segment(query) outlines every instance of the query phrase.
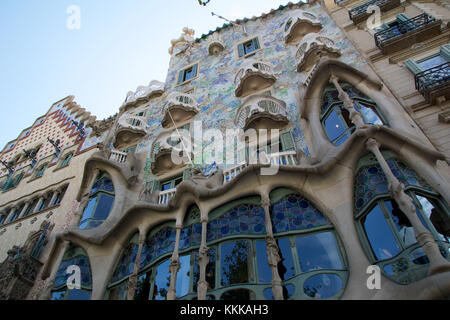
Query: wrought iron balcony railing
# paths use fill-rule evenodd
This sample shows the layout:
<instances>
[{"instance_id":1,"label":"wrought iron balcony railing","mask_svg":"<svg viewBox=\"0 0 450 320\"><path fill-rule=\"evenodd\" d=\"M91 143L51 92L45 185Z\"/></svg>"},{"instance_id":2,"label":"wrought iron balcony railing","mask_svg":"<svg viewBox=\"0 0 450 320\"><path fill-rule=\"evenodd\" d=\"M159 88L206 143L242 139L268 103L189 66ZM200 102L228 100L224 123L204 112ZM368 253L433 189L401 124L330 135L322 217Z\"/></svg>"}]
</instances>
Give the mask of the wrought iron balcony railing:
<instances>
[{"instance_id":1,"label":"wrought iron balcony railing","mask_svg":"<svg viewBox=\"0 0 450 320\"><path fill-rule=\"evenodd\" d=\"M442 64L415 75L415 82L416 88L422 95L426 97L428 95L429 91L434 89L443 84L450 82L450 62Z\"/></svg>"},{"instance_id":2,"label":"wrought iron balcony railing","mask_svg":"<svg viewBox=\"0 0 450 320\"><path fill-rule=\"evenodd\" d=\"M381 50L383 43L388 41L399 37L412 31L418 29L431 23L437 20L433 17L429 15L425 13L405 21L400 22L396 25L384 30L378 32L374 35L376 44Z\"/></svg>"},{"instance_id":3,"label":"wrought iron balcony railing","mask_svg":"<svg viewBox=\"0 0 450 320\"><path fill-rule=\"evenodd\" d=\"M373 13L371 12L367 13L367 9L371 6L378 6L382 12L383 11L389 10L399 5L400 5L400 0L371 0L367 2L350 10L349 11L349 15L350 19L354 21L356 23L358 23L364 20L369 16Z\"/></svg>"}]
</instances>

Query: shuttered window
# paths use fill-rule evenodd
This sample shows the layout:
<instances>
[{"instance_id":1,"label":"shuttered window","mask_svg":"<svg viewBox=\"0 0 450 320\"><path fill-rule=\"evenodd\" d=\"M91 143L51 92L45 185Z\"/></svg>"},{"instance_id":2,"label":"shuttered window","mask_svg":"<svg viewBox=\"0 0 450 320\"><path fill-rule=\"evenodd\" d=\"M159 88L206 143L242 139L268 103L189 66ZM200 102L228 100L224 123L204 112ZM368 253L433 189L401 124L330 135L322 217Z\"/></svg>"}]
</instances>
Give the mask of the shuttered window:
<instances>
[{"instance_id":1,"label":"shuttered window","mask_svg":"<svg viewBox=\"0 0 450 320\"><path fill-rule=\"evenodd\" d=\"M238 45L238 51L239 57L241 57L251 53L261 48L260 47L260 46L258 38L254 38L246 42L242 43Z\"/></svg>"}]
</instances>

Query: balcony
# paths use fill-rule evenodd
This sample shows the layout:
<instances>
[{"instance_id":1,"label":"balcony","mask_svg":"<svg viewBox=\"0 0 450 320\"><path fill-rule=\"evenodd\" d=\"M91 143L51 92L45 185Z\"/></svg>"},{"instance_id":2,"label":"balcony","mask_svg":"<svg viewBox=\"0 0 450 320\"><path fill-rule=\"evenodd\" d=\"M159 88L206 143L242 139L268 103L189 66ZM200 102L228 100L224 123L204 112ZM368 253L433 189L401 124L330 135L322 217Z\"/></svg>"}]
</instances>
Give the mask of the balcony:
<instances>
[{"instance_id":1,"label":"balcony","mask_svg":"<svg viewBox=\"0 0 450 320\"><path fill-rule=\"evenodd\" d=\"M260 61L251 61L244 64L240 69L236 75L234 82L236 87L235 92L236 97L244 97L262 90L271 86L276 82L276 78L271 65Z\"/></svg>"},{"instance_id":2,"label":"balcony","mask_svg":"<svg viewBox=\"0 0 450 320\"><path fill-rule=\"evenodd\" d=\"M173 198L176 192L176 188L172 188L174 189L171 189L159 192L158 200L158 204L167 204L171 198Z\"/></svg>"},{"instance_id":3,"label":"balcony","mask_svg":"<svg viewBox=\"0 0 450 320\"><path fill-rule=\"evenodd\" d=\"M322 28L322 25L315 15L305 11L302 11L297 15L288 19L284 26L284 38L286 43L290 43L300 41L306 34L319 32Z\"/></svg>"},{"instance_id":4,"label":"balcony","mask_svg":"<svg viewBox=\"0 0 450 320\"><path fill-rule=\"evenodd\" d=\"M135 92L129 91L124 102L120 109L121 112L125 112L132 108L138 107L140 105L147 102L152 99L162 95L164 92L164 83L154 80L149 83L149 86L139 86Z\"/></svg>"},{"instance_id":5,"label":"balcony","mask_svg":"<svg viewBox=\"0 0 450 320\"><path fill-rule=\"evenodd\" d=\"M331 58L337 58L342 55L339 50L335 45L334 41L328 38L316 33L312 33L305 36L299 44L295 57L297 65L297 71L300 72L304 71L306 72L312 69L317 62L321 56L328 56Z\"/></svg>"},{"instance_id":6,"label":"balcony","mask_svg":"<svg viewBox=\"0 0 450 320\"><path fill-rule=\"evenodd\" d=\"M183 167L185 164L190 162L187 153L190 149L191 145L190 137L184 136L183 135L175 140L172 140L172 131L166 131L159 136L155 141L153 145L151 150L153 150L151 156L153 160L151 167L152 173L156 175L160 175L169 172L169 171ZM174 162L172 154L178 155L179 159L179 163ZM183 149L186 147L187 151Z\"/></svg>"},{"instance_id":7,"label":"balcony","mask_svg":"<svg viewBox=\"0 0 450 320\"><path fill-rule=\"evenodd\" d=\"M125 163L127 159L127 154L126 152L122 152L114 149L112 150L111 151L110 157L109 159L118 163Z\"/></svg>"},{"instance_id":8,"label":"balcony","mask_svg":"<svg viewBox=\"0 0 450 320\"><path fill-rule=\"evenodd\" d=\"M294 166L299 164L297 160L295 151L286 151L288 152L283 152L271 154L267 155L267 160L263 162L267 164L269 163L273 165L288 166ZM244 169L250 165L248 162L244 162L227 169L224 172L224 179L223 183L226 184L228 183L241 173Z\"/></svg>"},{"instance_id":9,"label":"balcony","mask_svg":"<svg viewBox=\"0 0 450 320\"><path fill-rule=\"evenodd\" d=\"M400 6L400 0L371 0L367 2L350 10L349 13L350 18L355 24L359 24L361 22L366 21L369 16L373 14L373 12L367 13L367 9L371 6L378 6L381 12L385 12L397 7Z\"/></svg>"},{"instance_id":10,"label":"balcony","mask_svg":"<svg viewBox=\"0 0 450 320\"><path fill-rule=\"evenodd\" d=\"M173 92L168 96L166 105L164 109L164 117L162 121L162 125L164 128L168 128L178 124L187 120L195 116L199 111L195 97L189 94L176 92Z\"/></svg>"},{"instance_id":11,"label":"balcony","mask_svg":"<svg viewBox=\"0 0 450 320\"><path fill-rule=\"evenodd\" d=\"M450 62L445 63L422 72L415 75L415 80L416 88L425 98L427 102L431 104L435 104L437 98L444 97L447 101L450 100Z\"/></svg>"},{"instance_id":12,"label":"balcony","mask_svg":"<svg viewBox=\"0 0 450 320\"><path fill-rule=\"evenodd\" d=\"M243 105L236 114L235 121L237 126L245 130L252 128L258 131L260 129L280 129L289 123L285 107L286 107L284 102L270 96L260 95L255 95L244 101Z\"/></svg>"},{"instance_id":13,"label":"balcony","mask_svg":"<svg viewBox=\"0 0 450 320\"><path fill-rule=\"evenodd\" d=\"M396 25L385 30L378 32L374 35L376 44L383 54L390 54L403 49L409 48L416 43L422 42L440 34L441 32L441 20L437 20L425 13L406 21L400 22Z\"/></svg>"},{"instance_id":14,"label":"balcony","mask_svg":"<svg viewBox=\"0 0 450 320\"><path fill-rule=\"evenodd\" d=\"M148 127L147 126L147 121L145 117L131 114L123 114L119 120L115 138L114 147L122 146L134 143L136 142L147 134Z\"/></svg>"}]
</instances>

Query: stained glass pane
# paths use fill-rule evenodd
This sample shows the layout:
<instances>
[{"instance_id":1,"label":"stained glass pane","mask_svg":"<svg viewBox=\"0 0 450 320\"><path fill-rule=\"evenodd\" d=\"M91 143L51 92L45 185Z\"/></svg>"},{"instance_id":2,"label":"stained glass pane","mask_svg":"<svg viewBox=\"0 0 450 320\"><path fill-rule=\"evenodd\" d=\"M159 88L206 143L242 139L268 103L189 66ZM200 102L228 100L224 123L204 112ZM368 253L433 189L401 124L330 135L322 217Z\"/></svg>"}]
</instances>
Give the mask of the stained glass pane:
<instances>
[{"instance_id":1,"label":"stained glass pane","mask_svg":"<svg viewBox=\"0 0 450 320\"><path fill-rule=\"evenodd\" d=\"M141 269L148 265L162 255L163 255L174 250L176 233L175 229L171 227L165 227L156 233L152 236L147 238L146 242L144 243L141 255L141 259L140 264Z\"/></svg>"},{"instance_id":2,"label":"stained glass pane","mask_svg":"<svg viewBox=\"0 0 450 320\"><path fill-rule=\"evenodd\" d=\"M327 220L314 205L300 195L292 194L287 196L280 201L273 205L271 215L273 227L273 230L275 234L288 231L303 230L330 224Z\"/></svg>"},{"instance_id":3,"label":"stained glass pane","mask_svg":"<svg viewBox=\"0 0 450 320\"><path fill-rule=\"evenodd\" d=\"M113 275L111 282L113 283L118 281L124 278L133 273L136 258L139 246L135 242L130 242L125 249L121 257L118 265Z\"/></svg>"},{"instance_id":4,"label":"stained glass pane","mask_svg":"<svg viewBox=\"0 0 450 320\"><path fill-rule=\"evenodd\" d=\"M180 260L181 265L179 270L178 271L177 275L176 288L176 294L177 298L182 297L188 294L189 290L190 272L190 262L191 256L189 255L184 255L179 258Z\"/></svg>"},{"instance_id":5,"label":"stained glass pane","mask_svg":"<svg viewBox=\"0 0 450 320\"><path fill-rule=\"evenodd\" d=\"M81 280L81 286L84 288L90 288L92 285L92 279L90 266L88 257L79 249L69 249L70 251L74 250L75 255L64 258L59 267L56 276L54 284L54 288L58 288L66 285L68 278L74 273L67 273L68 267L72 265L76 265L80 268Z\"/></svg>"},{"instance_id":6,"label":"stained glass pane","mask_svg":"<svg viewBox=\"0 0 450 320\"><path fill-rule=\"evenodd\" d=\"M272 279L272 272L270 267L268 263L267 249L265 241L256 241L256 252L258 271L258 283L271 283Z\"/></svg>"},{"instance_id":7,"label":"stained glass pane","mask_svg":"<svg viewBox=\"0 0 450 320\"><path fill-rule=\"evenodd\" d=\"M340 270L344 268L339 254L339 250L333 232L324 232L296 238L296 246L302 272L314 270L327 269L331 269Z\"/></svg>"}]
</instances>

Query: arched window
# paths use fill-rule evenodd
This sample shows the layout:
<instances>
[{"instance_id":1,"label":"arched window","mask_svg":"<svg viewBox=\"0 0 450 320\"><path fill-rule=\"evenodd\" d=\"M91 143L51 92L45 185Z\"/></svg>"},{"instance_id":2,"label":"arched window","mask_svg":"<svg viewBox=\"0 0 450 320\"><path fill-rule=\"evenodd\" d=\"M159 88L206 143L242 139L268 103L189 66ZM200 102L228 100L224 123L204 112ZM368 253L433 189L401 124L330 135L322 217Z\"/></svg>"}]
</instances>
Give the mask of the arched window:
<instances>
[{"instance_id":1,"label":"arched window","mask_svg":"<svg viewBox=\"0 0 450 320\"><path fill-rule=\"evenodd\" d=\"M133 236L124 250L110 282L110 285L108 286L109 300L127 300L128 279L133 274L134 268L139 246L138 242L139 238L139 234L138 233Z\"/></svg>"},{"instance_id":2,"label":"arched window","mask_svg":"<svg viewBox=\"0 0 450 320\"><path fill-rule=\"evenodd\" d=\"M170 278L169 267L171 256L175 246L176 231L173 223L166 223L150 232L143 247L140 264L140 274L135 295L135 300L165 300L170 284ZM198 265L196 260L201 242L201 234L200 213L198 207L194 205L188 209L180 235L179 254L180 268L177 274L176 289L176 295L177 299L191 299L196 296L197 284L199 277Z\"/></svg>"},{"instance_id":3,"label":"arched window","mask_svg":"<svg viewBox=\"0 0 450 320\"><path fill-rule=\"evenodd\" d=\"M329 139L334 145L339 146L345 142L355 130L355 126L352 122L348 111L344 108L343 103L338 97L339 93L332 83L325 88L322 98L321 113L321 122L326 133ZM368 124L381 125L386 123L380 113L376 104L369 98L352 86L346 83L339 83L344 91L345 90L354 103L354 107L361 115L365 123Z\"/></svg>"},{"instance_id":4,"label":"arched window","mask_svg":"<svg viewBox=\"0 0 450 320\"><path fill-rule=\"evenodd\" d=\"M80 229L92 229L97 227L103 223L108 217L113 206L115 197L114 186L112 181L107 173L101 172L98 176L92 188L88 204L85 208L80 223Z\"/></svg>"},{"instance_id":5,"label":"arched window","mask_svg":"<svg viewBox=\"0 0 450 320\"><path fill-rule=\"evenodd\" d=\"M58 269L53 289L52 290L52 296L51 300L89 300L91 296L92 286L92 279L89 259L86 252L82 248L76 247L70 247L65 253L62 261ZM74 274L74 271L67 273L69 266L78 266L80 270L81 282L81 289L75 289L69 290L67 287L67 281L70 276Z\"/></svg>"},{"instance_id":6,"label":"arched window","mask_svg":"<svg viewBox=\"0 0 450 320\"><path fill-rule=\"evenodd\" d=\"M390 197L387 178L373 155L367 155L359 161L356 173L354 191L354 207L357 224L363 245L366 247L370 260L378 265L384 274L394 281L403 284L408 284L421 279L427 276L429 260L416 240L413 227L394 199ZM433 235L439 246L444 257L448 257L450 248L450 218L448 204L419 176L391 153L384 151L383 155L387 161L393 173L401 183L405 184L405 191L412 199L416 207L416 213L423 224Z\"/></svg>"},{"instance_id":7,"label":"arched window","mask_svg":"<svg viewBox=\"0 0 450 320\"><path fill-rule=\"evenodd\" d=\"M309 298L320 299L338 298L343 292L348 275L347 269L340 243L334 231L333 226L323 214L308 200L291 190L282 187L271 192L271 216L274 235L280 250L280 256L281 260L278 266L278 271L282 280L284 299L305 299ZM266 299L273 298L271 290L267 290L263 293Z\"/></svg>"}]
</instances>

